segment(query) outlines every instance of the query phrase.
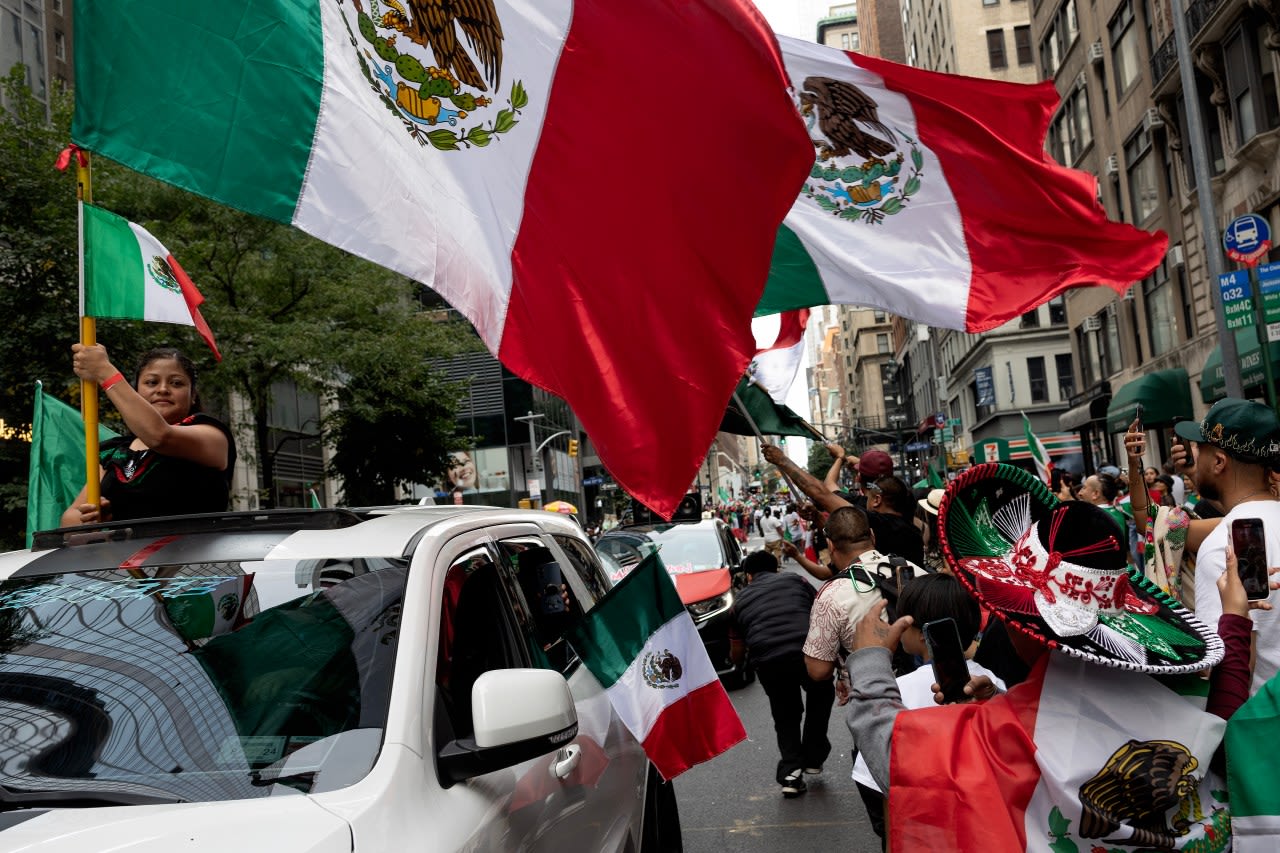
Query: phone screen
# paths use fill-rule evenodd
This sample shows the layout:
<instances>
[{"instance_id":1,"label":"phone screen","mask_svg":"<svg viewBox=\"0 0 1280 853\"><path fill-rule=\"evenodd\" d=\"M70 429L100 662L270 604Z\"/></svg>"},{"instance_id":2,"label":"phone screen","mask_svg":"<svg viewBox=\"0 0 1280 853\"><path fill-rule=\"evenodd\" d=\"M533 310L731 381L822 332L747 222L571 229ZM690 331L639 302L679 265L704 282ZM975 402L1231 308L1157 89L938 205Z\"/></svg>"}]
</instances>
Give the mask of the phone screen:
<instances>
[{"instance_id":1,"label":"phone screen","mask_svg":"<svg viewBox=\"0 0 1280 853\"><path fill-rule=\"evenodd\" d=\"M1257 518L1235 519L1231 527L1232 545L1236 556L1239 574L1249 600L1263 600L1269 597L1269 591L1266 542L1262 520Z\"/></svg>"},{"instance_id":2,"label":"phone screen","mask_svg":"<svg viewBox=\"0 0 1280 853\"><path fill-rule=\"evenodd\" d=\"M963 701L967 698L963 691L970 678L969 672L954 619L946 618L925 623L922 629L930 654L935 681L940 688L946 703Z\"/></svg>"},{"instance_id":3,"label":"phone screen","mask_svg":"<svg viewBox=\"0 0 1280 853\"><path fill-rule=\"evenodd\" d=\"M1144 407L1142 403L1135 403L1135 417L1140 431L1143 427Z\"/></svg>"}]
</instances>

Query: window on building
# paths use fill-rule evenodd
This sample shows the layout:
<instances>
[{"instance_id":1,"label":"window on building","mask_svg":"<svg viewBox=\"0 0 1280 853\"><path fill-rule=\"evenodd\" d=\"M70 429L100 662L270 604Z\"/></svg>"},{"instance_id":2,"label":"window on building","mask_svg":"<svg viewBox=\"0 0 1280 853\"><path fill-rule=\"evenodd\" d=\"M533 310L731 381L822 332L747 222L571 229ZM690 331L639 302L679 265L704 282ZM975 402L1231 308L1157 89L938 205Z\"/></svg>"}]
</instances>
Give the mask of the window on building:
<instances>
[{"instance_id":1,"label":"window on building","mask_svg":"<svg viewBox=\"0 0 1280 853\"><path fill-rule=\"evenodd\" d=\"M1139 56L1139 45L1140 35L1134 24L1133 0L1125 0L1111 20L1108 26L1112 57L1112 65L1118 99L1122 97L1138 79L1142 72Z\"/></svg>"},{"instance_id":2,"label":"window on building","mask_svg":"<svg viewBox=\"0 0 1280 853\"><path fill-rule=\"evenodd\" d=\"M1022 314L1020 319L1019 328L1024 329L1039 328L1040 324L1039 312L1037 308Z\"/></svg>"},{"instance_id":3,"label":"window on building","mask_svg":"<svg viewBox=\"0 0 1280 853\"><path fill-rule=\"evenodd\" d=\"M1062 165L1071 166L1077 162L1092 142L1092 129L1089 115L1087 87L1072 88L1063 98L1059 111L1052 121L1049 130L1047 145L1050 155Z\"/></svg>"},{"instance_id":4,"label":"window on building","mask_svg":"<svg viewBox=\"0 0 1280 853\"><path fill-rule=\"evenodd\" d=\"M63 4L62 0L52 0L52 11L59 14L63 14Z\"/></svg>"},{"instance_id":5,"label":"window on building","mask_svg":"<svg viewBox=\"0 0 1280 853\"><path fill-rule=\"evenodd\" d=\"M841 17L856 16L857 12L857 2L851 2L829 7L829 17Z\"/></svg>"},{"instance_id":6,"label":"window on building","mask_svg":"<svg viewBox=\"0 0 1280 853\"><path fill-rule=\"evenodd\" d=\"M1150 276L1142 281L1142 286L1149 345L1152 357L1157 357L1174 349L1179 344L1177 293L1176 282L1170 277L1167 261L1163 261Z\"/></svg>"},{"instance_id":7,"label":"window on building","mask_svg":"<svg viewBox=\"0 0 1280 853\"><path fill-rule=\"evenodd\" d=\"M850 33L850 46L849 50L855 51L860 50L860 34L859 30L854 32Z\"/></svg>"},{"instance_id":8,"label":"window on building","mask_svg":"<svg viewBox=\"0 0 1280 853\"><path fill-rule=\"evenodd\" d=\"M1041 69L1045 78L1054 78L1065 56L1077 39L1079 30L1074 0L1067 0L1058 9L1049 22L1040 46Z\"/></svg>"},{"instance_id":9,"label":"window on building","mask_svg":"<svg viewBox=\"0 0 1280 853\"><path fill-rule=\"evenodd\" d=\"M66 61L66 52L65 37L63 33L59 31L55 31L54 38L55 58L62 61Z\"/></svg>"},{"instance_id":10,"label":"window on building","mask_svg":"<svg viewBox=\"0 0 1280 853\"><path fill-rule=\"evenodd\" d=\"M1066 318L1065 297L1060 295L1050 300L1047 304L1049 311L1049 320L1051 325L1061 325L1066 323Z\"/></svg>"},{"instance_id":11,"label":"window on building","mask_svg":"<svg viewBox=\"0 0 1280 853\"><path fill-rule=\"evenodd\" d=\"M890 351L889 338L889 334L876 334L877 352L880 354L888 354Z\"/></svg>"},{"instance_id":12,"label":"window on building","mask_svg":"<svg viewBox=\"0 0 1280 853\"><path fill-rule=\"evenodd\" d=\"M1017 65L1026 66L1033 64L1033 58L1030 29L1029 25L1014 26L1014 35Z\"/></svg>"},{"instance_id":13,"label":"window on building","mask_svg":"<svg viewBox=\"0 0 1280 853\"><path fill-rule=\"evenodd\" d=\"M995 6L999 4L999 0L982 0L982 6Z\"/></svg>"},{"instance_id":14,"label":"window on building","mask_svg":"<svg viewBox=\"0 0 1280 853\"><path fill-rule=\"evenodd\" d=\"M853 361L852 359L852 355L846 354L845 358L846 366L848 367L852 366Z\"/></svg>"},{"instance_id":15,"label":"window on building","mask_svg":"<svg viewBox=\"0 0 1280 853\"><path fill-rule=\"evenodd\" d=\"M1067 400L1075 395L1075 385L1072 360L1072 356L1069 352L1055 355L1055 363L1060 399Z\"/></svg>"},{"instance_id":16,"label":"window on building","mask_svg":"<svg viewBox=\"0 0 1280 853\"><path fill-rule=\"evenodd\" d=\"M1106 355L1106 376L1110 376L1119 371L1123 363L1120 338L1119 322L1114 302L1101 312L1103 327L1103 345Z\"/></svg>"},{"instance_id":17,"label":"window on building","mask_svg":"<svg viewBox=\"0 0 1280 853\"><path fill-rule=\"evenodd\" d=\"M1140 224L1146 221L1159 207L1159 195L1158 186L1160 170L1157 153L1153 150L1150 132L1141 128L1126 141L1124 148L1128 179L1131 212L1135 223Z\"/></svg>"},{"instance_id":18,"label":"window on building","mask_svg":"<svg viewBox=\"0 0 1280 853\"><path fill-rule=\"evenodd\" d=\"M841 33L841 49L846 51L851 50L850 41L850 33Z\"/></svg>"},{"instance_id":19,"label":"window on building","mask_svg":"<svg viewBox=\"0 0 1280 853\"><path fill-rule=\"evenodd\" d=\"M1007 61L1005 53L1005 41L1003 29L986 30L987 47L988 51L990 68L994 70L1007 68Z\"/></svg>"},{"instance_id":20,"label":"window on building","mask_svg":"<svg viewBox=\"0 0 1280 853\"><path fill-rule=\"evenodd\" d=\"M1260 41L1263 28L1247 22L1232 33L1223 43L1223 51L1227 92L1235 130L1236 145L1241 146L1261 132L1280 126L1280 108L1277 104L1275 75L1267 51Z\"/></svg>"},{"instance_id":21,"label":"window on building","mask_svg":"<svg viewBox=\"0 0 1280 853\"><path fill-rule=\"evenodd\" d=\"M1044 356L1035 356L1027 358L1027 367L1031 399L1033 403L1043 403L1049 401L1049 394L1045 360Z\"/></svg>"},{"instance_id":22,"label":"window on building","mask_svg":"<svg viewBox=\"0 0 1280 853\"><path fill-rule=\"evenodd\" d=\"M883 311L877 310L873 312L873 318L875 323L879 324L887 322L887 314Z\"/></svg>"}]
</instances>

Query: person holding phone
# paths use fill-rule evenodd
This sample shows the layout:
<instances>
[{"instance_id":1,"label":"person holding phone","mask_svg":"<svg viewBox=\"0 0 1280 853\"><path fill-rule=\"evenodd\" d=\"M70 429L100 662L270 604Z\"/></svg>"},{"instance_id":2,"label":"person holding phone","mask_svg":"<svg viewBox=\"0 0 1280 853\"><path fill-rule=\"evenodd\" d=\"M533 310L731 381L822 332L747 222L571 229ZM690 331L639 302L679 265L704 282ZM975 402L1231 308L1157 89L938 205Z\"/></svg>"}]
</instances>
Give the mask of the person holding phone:
<instances>
[{"instance_id":1,"label":"person holding phone","mask_svg":"<svg viewBox=\"0 0 1280 853\"><path fill-rule=\"evenodd\" d=\"M1226 514L1221 523L1205 537L1196 554L1195 589L1196 615L1207 624L1216 626L1222 611L1216 585L1225 570L1229 543L1236 520L1253 519L1260 526L1266 566L1280 565L1280 504L1271 492L1270 468L1280 461L1280 419L1268 406L1252 401L1228 398L1215 402L1201 422L1184 421L1175 425L1175 434L1192 442L1194 479L1202 497L1217 502ZM1256 655L1253 684L1254 691L1280 671L1280 621L1275 610L1252 612Z\"/></svg>"}]
</instances>

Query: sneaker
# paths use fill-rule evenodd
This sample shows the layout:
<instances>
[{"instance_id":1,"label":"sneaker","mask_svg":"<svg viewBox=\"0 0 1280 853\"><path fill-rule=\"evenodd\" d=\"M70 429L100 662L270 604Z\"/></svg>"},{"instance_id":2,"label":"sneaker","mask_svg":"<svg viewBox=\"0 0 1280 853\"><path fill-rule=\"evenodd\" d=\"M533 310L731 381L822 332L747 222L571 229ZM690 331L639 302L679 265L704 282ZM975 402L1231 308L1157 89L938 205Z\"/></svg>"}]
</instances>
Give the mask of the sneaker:
<instances>
[{"instance_id":1,"label":"sneaker","mask_svg":"<svg viewBox=\"0 0 1280 853\"><path fill-rule=\"evenodd\" d=\"M795 798L800 796L807 791L807 786L803 778L802 772L798 770L786 776L782 786L782 793L785 798Z\"/></svg>"},{"instance_id":2,"label":"sneaker","mask_svg":"<svg viewBox=\"0 0 1280 853\"><path fill-rule=\"evenodd\" d=\"M815 767L807 767L803 769L804 774L811 775L820 775L823 771L823 766L817 766Z\"/></svg>"}]
</instances>

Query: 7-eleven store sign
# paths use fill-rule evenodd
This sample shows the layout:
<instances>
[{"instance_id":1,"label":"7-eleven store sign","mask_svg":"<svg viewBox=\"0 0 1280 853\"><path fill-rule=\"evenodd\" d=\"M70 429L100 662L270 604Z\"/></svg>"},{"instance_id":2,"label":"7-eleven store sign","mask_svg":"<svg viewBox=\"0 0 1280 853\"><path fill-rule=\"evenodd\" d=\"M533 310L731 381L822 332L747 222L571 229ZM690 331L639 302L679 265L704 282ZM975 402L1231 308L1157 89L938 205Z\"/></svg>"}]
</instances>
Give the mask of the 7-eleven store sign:
<instances>
[{"instance_id":1,"label":"7-eleven store sign","mask_svg":"<svg viewBox=\"0 0 1280 853\"><path fill-rule=\"evenodd\" d=\"M974 446L974 463L989 462L1031 462L1033 458L1024 436L1008 438L995 437L981 440ZM1039 436L1051 458L1083 453L1079 433L1062 433L1046 433Z\"/></svg>"}]
</instances>

